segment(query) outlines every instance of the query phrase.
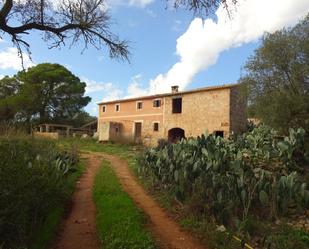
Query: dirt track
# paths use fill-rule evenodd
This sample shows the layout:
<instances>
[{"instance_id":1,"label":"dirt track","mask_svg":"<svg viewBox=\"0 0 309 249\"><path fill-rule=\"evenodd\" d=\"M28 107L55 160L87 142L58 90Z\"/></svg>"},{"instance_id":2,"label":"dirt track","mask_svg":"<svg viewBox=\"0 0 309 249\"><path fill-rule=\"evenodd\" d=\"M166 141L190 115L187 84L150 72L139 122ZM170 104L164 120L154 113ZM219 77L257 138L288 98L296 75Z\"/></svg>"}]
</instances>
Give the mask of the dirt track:
<instances>
[{"instance_id":1,"label":"dirt track","mask_svg":"<svg viewBox=\"0 0 309 249\"><path fill-rule=\"evenodd\" d=\"M97 156L87 155L87 168L85 172L77 183L76 189L72 197L72 204L70 212L67 217L64 221L59 232L59 236L56 241L54 246L51 248L56 249L97 249L101 248L98 240L96 234L95 207L92 196L92 191L94 180L95 174L100 165L101 161Z\"/></svg>"},{"instance_id":2,"label":"dirt track","mask_svg":"<svg viewBox=\"0 0 309 249\"><path fill-rule=\"evenodd\" d=\"M149 218L151 223L149 224L149 228L152 233L157 241L160 248L165 249L206 249L201 245L189 234L183 231L181 231L179 225L175 223L159 205L152 199L138 183L132 174L130 173L127 162L115 156L103 154L103 157L110 162L124 189L131 197L134 201L138 207L140 207Z\"/></svg>"},{"instance_id":3,"label":"dirt track","mask_svg":"<svg viewBox=\"0 0 309 249\"><path fill-rule=\"evenodd\" d=\"M110 162L125 191L129 194L138 207L140 207L149 218L150 222L147 227L151 232L156 240L159 247L163 249L205 249L205 247L201 246L191 235L181 230L180 228L167 214L145 191L138 183L129 170L127 162L115 156L101 153L92 153L87 155L88 166L86 171L79 180L76 190L72 198L72 208L68 216L64 221L57 240L52 248L55 249L100 249L101 247L96 234L95 207L92 196L92 191L95 174L101 163L102 157Z\"/></svg>"}]
</instances>

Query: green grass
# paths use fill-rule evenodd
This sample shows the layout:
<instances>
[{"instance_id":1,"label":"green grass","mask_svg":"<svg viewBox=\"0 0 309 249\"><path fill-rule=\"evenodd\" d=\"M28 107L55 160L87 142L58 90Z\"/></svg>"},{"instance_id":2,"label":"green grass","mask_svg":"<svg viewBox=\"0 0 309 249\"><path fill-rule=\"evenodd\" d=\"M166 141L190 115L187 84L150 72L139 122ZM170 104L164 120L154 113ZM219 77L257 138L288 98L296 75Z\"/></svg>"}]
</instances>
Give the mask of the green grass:
<instances>
[{"instance_id":1,"label":"green grass","mask_svg":"<svg viewBox=\"0 0 309 249\"><path fill-rule=\"evenodd\" d=\"M47 248L49 243L51 242L55 235L55 233L59 226L60 222L64 215L66 208L67 203L63 202L65 203L60 203L52 210L50 212L42 226L34 236L33 243L31 246L31 249L43 249ZM84 163L80 162L77 167L77 171L74 172L69 175L66 180L65 186L66 200L68 201L75 189L76 182L84 171L85 167Z\"/></svg>"},{"instance_id":2,"label":"green grass","mask_svg":"<svg viewBox=\"0 0 309 249\"><path fill-rule=\"evenodd\" d=\"M113 171L110 167L108 162L104 161L95 179L94 192L94 199L97 211L97 223L98 233L103 245L103 249L151 249L155 248L155 244L149 234L143 227L146 221L144 216L129 197L122 189Z\"/></svg>"},{"instance_id":3,"label":"green grass","mask_svg":"<svg viewBox=\"0 0 309 249\"><path fill-rule=\"evenodd\" d=\"M131 170L137 175L137 168L136 157L139 153L142 147L134 146L129 144L109 143L111 142L105 143L98 143L96 139L88 138L83 139L77 138L64 138L57 141L59 145L67 149L73 147L71 146L76 146L79 150L84 151L97 152L101 152L115 155L127 161Z\"/></svg>"},{"instance_id":4,"label":"green grass","mask_svg":"<svg viewBox=\"0 0 309 249\"><path fill-rule=\"evenodd\" d=\"M240 243L236 241L226 234L218 231L216 226L213 222L206 218L193 216L189 214L180 213L172 204L173 199L168 191L156 190L152 188L151 179L143 178L138 177L136 157L139 153L139 149L131 145L125 145L113 143L105 143L103 144L97 143L95 139L63 139L58 142L65 147L70 147L72 144L77 146L80 150L98 152L102 152L116 155L127 161L131 170L138 178L143 185L161 205L179 218L179 223L183 228L192 232L200 238L209 248L226 249L236 249L241 248ZM273 231L265 228L264 222L254 222L255 229L261 230L260 234L269 236L265 244L271 243L271 248L278 249L309 248L309 241L308 233L301 230L297 230L283 226ZM102 231L109 231L113 225L117 225L118 217L112 217L114 213L113 209L117 207L117 212L120 211L118 204L121 198L113 196L113 191L115 191L115 186L111 185L109 181L117 181L112 171L108 166L104 166L100 174L106 175L97 177L102 180L96 180L96 184L103 188L106 184L109 189L103 198L107 199L109 203L104 206L104 203L101 203L100 209L106 211L106 207L112 210L105 214L108 220L105 224L98 225ZM122 240L119 234L123 233L126 240L130 236L125 228L115 228L116 231L108 237L102 237L103 241L107 240L111 243L109 247L107 246L103 248L145 248L143 247L131 247L126 245L120 244ZM119 217L126 216L127 212L125 208ZM114 180L107 179L112 176ZM99 193L97 188L96 195ZM104 213L101 213L102 217L103 217ZM103 222L99 220L98 223Z\"/></svg>"},{"instance_id":5,"label":"green grass","mask_svg":"<svg viewBox=\"0 0 309 249\"><path fill-rule=\"evenodd\" d=\"M58 140L57 143L66 148L70 148L73 144L73 146L77 146L80 150L84 151L101 152L112 154L119 154L124 156L128 154L128 152L132 147L132 145L127 144L107 143L97 143L97 139L87 138L83 138L85 139L79 138L65 138Z\"/></svg>"}]
</instances>

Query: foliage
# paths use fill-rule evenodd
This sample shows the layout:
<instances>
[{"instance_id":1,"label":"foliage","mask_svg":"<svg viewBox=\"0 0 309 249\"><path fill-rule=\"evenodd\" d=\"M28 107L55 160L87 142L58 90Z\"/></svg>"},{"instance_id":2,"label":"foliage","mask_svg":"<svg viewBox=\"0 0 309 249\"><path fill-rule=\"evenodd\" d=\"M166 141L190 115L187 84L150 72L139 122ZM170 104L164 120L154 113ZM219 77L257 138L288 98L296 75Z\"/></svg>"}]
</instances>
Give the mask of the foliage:
<instances>
[{"instance_id":1,"label":"foliage","mask_svg":"<svg viewBox=\"0 0 309 249\"><path fill-rule=\"evenodd\" d=\"M257 214L265 218L277 218L287 213L290 207L296 205L300 208L309 208L309 192L307 184L301 180L300 173L303 165L308 163L308 152L303 152L304 138L304 129L295 130L291 129L289 135L283 139L277 136L275 131L263 125L241 136L231 138L227 140L213 135L203 135L195 139L182 140L180 143L167 145L160 148L152 148L145 151L140 163L140 174L151 178L154 185L170 190L179 201L188 203L194 207L194 212L211 215L221 224L237 226L240 221L245 221L249 215Z\"/></svg>"},{"instance_id":2,"label":"foliage","mask_svg":"<svg viewBox=\"0 0 309 249\"><path fill-rule=\"evenodd\" d=\"M227 0L174 0L172 1L168 0L166 1L172 2L175 8L185 7L186 8L190 10L192 10L197 14L199 14L203 16L206 16L212 13L218 8L221 3L225 9L230 13L229 11L231 7L236 5L237 1L238 0L225 1Z\"/></svg>"},{"instance_id":3,"label":"foliage","mask_svg":"<svg viewBox=\"0 0 309 249\"><path fill-rule=\"evenodd\" d=\"M14 118L20 121L28 121L49 122L51 121L65 123L77 116L82 112L80 110L90 102L90 97L84 97L85 89L86 84L64 67L58 64L54 64L44 63L30 68L26 71L20 71L12 78L6 77L0 81L0 84L4 93L4 98L0 102L0 111L4 112L4 119ZM11 89L13 84L14 89L6 96L7 89Z\"/></svg>"},{"instance_id":4,"label":"foliage","mask_svg":"<svg viewBox=\"0 0 309 249\"><path fill-rule=\"evenodd\" d=\"M191 216L185 218L181 220L181 224L183 228L191 230L195 235L198 235L200 240L208 247L205 248L228 249L240 249L240 243L234 240L231 236L227 236L227 232L219 231L217 225L206 217L195 217L191 215Z\"/></svg>"},{"instance_id":5,"label":"foliage","mask_svg":"<svg viewBox=\"0 0 309 249\"><path fill-rule=\"evenodd\" d=\"M16 123L12 121L0 121L0 137L4 137L8 138L11 137L22 137L27 135L29 130L29 124L20 123Z\"/></svg>"},{"instance_id":6,"label":"foliage","mask_svg":"<svg viewBox=\"0 0 309 249\"><path fill-rule=\"evenodd\" d=\"M103 161L103 167L100 168L95 180L94 191L94 196L97 212L97 222L99 235L103 243L103 247L107 249L123 249L127 248L138 249L150 249L155 248L154 243L148 233L144 230L143 226L145 222L145 218L135 206L130 198L122 189L115 175L107 162Z\"/></svg>"},{"instance_id":7,"label":"foliage","mask_svg":"<svg viewBox=\"0 0 309 249\"><path fill-rule=\"evenodd\" d=\"M0 233L1 241L4 243L3 248L28 248L35 239L34 236L44 223L51 210L62 203L67 194L67 189L66 184L68 172L76 171L76 159L72 159L66 154L64 155L60 154L54 143L47 140L41 140L24 137L26 138L4 138L0 139L0 202L1 209L0 214Z\"/></svg>"},{"instance_id":8,"label":"foliage","mask_svg":"<svg viewBox=\"0 0 309 249\"><path fill-rule=\"evenodd\" d=\"M264 242L264 246L267 248L282 249L280 248L291 249L295 249L293 248L301 249L305 249L309 247L309 233L302 230L294 230L287 226L283 226L281 227L280 227L279 231L274 234L272 234L266 238Z\"/></svg>"},{"instance_id":9,"label":"foliage","mask_svg":"<svg viewBox=\"0 0 309 249\"><path fill-rule=\"evenodd\" d=\"M287 134L290 127L296 128L302 127L309 133L309 45L309 14L307 17L294 27L289 29L283 29L272 34L265 34L261 45L249 59L245 66L245 75L240 79L249 102L249 114L261 120L265 123L282 132Z\"/></svg>"},{"instance_id":10,"label":"foliage","mask_svg":"<svg viewBox=\"0 0 309 249\"><path fill-rule=\"evenodd\" d=\"M88 113L84 111L79 111L81 112L76 113L72 118L69 123L69 124L74 126L75 127L80 127L91 122L96 120L98 118L93 116L92 116Z\"/></svg>"},{"instance_id":11,"label":"foliage","mask_svg":"<svg viewBox=\"0 0 309 249\"><path fill-rule=\"evenodd\" d=\"M109 50L110 56L120 58L127 59L128 55L128 46L126 41L121 41L118 37L110 31L110 18L105 0L79 0L75 1L71 0L53 2L49 0L40 1L26 0L22 1L4 0L0 2L0 32L9 35L13 43L19 51L21 57L23 47L30 53L30 46L26 41L24 37L30 30L43 32L42 37L44 41L50 42L50 48L61 47L67 40L71 46L83 40L86 49L89 44L98 49L106 46Z\"/></svg>"},{"instance_id":12,"label":"foliage","mask_svg":"<svg viewBox=\"0 0 309 249\"><path fill-rule=\"evenodd\" d=\"M16 102L16 94L18 91L20 87L20 82L19 82L13 77L11 78L7 76L0 80L0 116L2 121L5 121L13 119L16 112L17 112L16 107L17 109Z\"/></svg>"}]
</instances>

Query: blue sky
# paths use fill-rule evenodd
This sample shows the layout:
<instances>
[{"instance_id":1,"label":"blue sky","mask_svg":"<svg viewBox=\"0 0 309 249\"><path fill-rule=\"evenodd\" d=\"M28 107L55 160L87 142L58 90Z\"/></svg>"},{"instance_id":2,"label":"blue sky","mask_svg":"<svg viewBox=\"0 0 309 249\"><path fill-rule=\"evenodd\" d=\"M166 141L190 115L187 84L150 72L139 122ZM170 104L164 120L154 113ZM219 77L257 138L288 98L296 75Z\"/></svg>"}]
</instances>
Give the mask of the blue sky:
<instances>
[{"instance_id":1,"label":"blue sky","mask_svg":"<svg viewBox=\"0 0 309 249\"><path fill-rule=\"evenodd\" d=\"M234 20L230 23L224 19L225 12L218 10L216 14L216 22L209 20L205 21L195 18L191 12L180 10L166 9L166 2L162 0L110 0L110 13L113 19L112 32L119 34L120 38L129 40L131 49L130 63L109 59L107 51L99 51L90 47L81 54L82 46L76 46L70 49L66 47L49 50L46 44L40 38L40 33L34 32L27 39L31 45L33 64L48 62L62 64L87 83L87 95L92 96L92 101L85 109L93 115L97 114L96 102L106 100L168 91L170 85L180 85L181 89L187 89L229 83L236 83L241 74L242 68L247 59L260 44L260 38L265 30L272 32L279 28L292 25L309 10L308 0L246 0L246 6L239 8ZM20 63L14 52L8 37L4 36L0 44L0 75L12 75L17 72ZM276 10L263 11L263 2L271 9L271 2L282 5ZM254 13L251 6L255 6Z\"/></svg>"}]
</instances>

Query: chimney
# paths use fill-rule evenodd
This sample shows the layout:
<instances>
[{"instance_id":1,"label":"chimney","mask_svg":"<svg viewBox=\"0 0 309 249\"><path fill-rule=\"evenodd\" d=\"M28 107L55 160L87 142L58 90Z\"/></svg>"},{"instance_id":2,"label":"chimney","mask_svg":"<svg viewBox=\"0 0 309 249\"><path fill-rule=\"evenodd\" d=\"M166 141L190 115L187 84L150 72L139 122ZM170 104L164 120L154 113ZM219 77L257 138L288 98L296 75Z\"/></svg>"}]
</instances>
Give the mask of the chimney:
<instances>
[{"instance_id":1,"label":"chimney","mask_svg":"<svg viewBox=\"0 0 309 249\"><path fill-rule=\"evenodd\" d=\"M173 85L175 86L171 86L171 89L172 93L177 93L179 88L179 86L177 85Z\"/></svg>"}]
</instances>

